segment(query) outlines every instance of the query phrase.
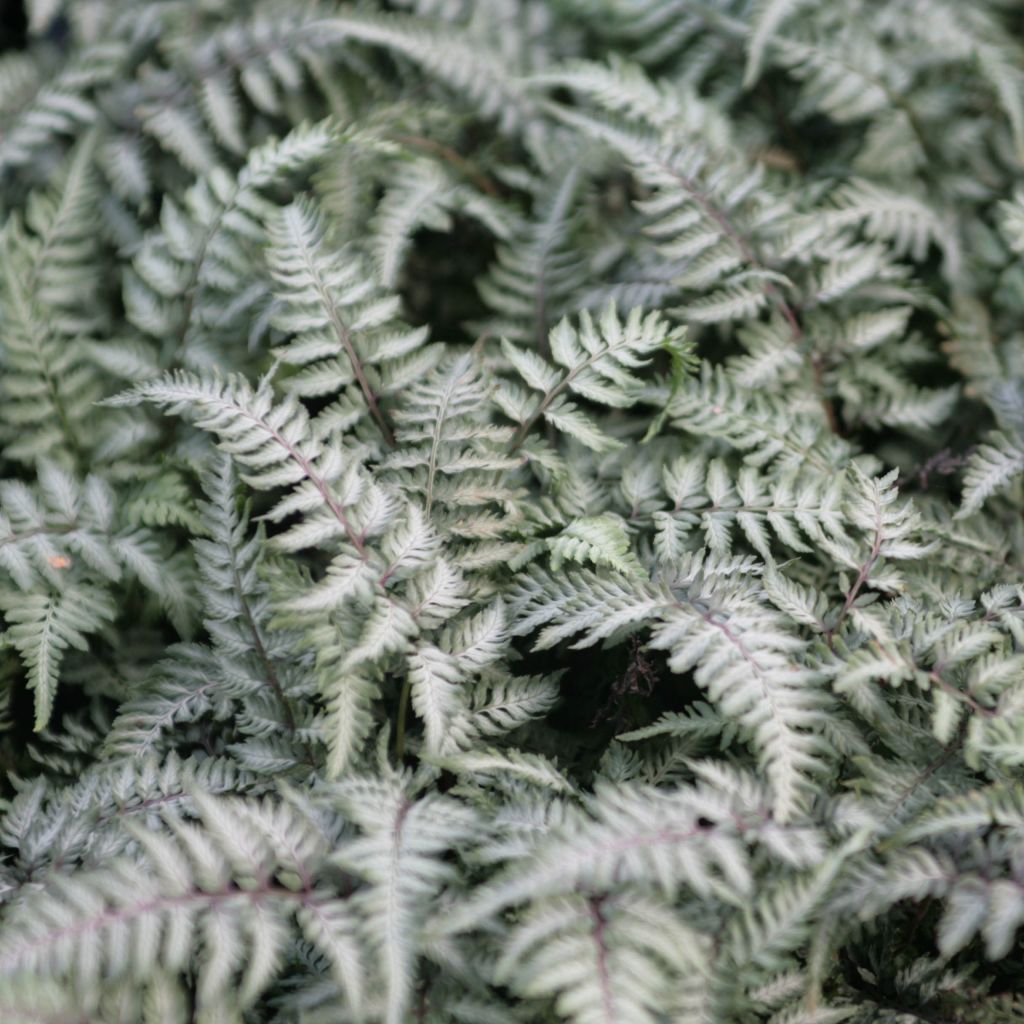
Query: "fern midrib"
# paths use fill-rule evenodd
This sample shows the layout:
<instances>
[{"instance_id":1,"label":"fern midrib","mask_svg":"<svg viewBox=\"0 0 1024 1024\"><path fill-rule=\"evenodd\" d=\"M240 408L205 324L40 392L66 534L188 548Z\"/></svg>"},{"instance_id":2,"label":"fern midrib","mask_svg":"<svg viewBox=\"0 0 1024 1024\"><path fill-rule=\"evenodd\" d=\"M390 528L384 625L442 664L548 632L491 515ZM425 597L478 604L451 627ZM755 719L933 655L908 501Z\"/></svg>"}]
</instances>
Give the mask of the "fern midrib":
<instances>
[{"instance_id":1,"label":"fern midrib","mask_svg":"<svg viewBox=\"0 0 1024 1024\"><path fill-rule=\"evenodd\" d=\"M247 630L252 640L253 648L262 667L265 680L270 686L282 710L289 733L294 736L296 729L296 724L292 708L279 679L275 668L269 657L243 586L237 562L237 551L230 543L228 547L233 589Z\"/></svg>"},{"instance_id":2,"label":"fern midrib","mask_svg":"<svg viewBox=\"0 0 1024 1024\"><path fill-rule=\"evenodd\" d=\"M568 389L574 379L599 360L618 350L619 347L627 347L625 342L620 346L606 346L583 362L567 371L562 380L543 397L537 408L518 429L509 446L510 453L517 451L531 429L545 414L556 399Z\"/></svg>"},{"instance_id":3,"label":"fern midrib","mask_svg":"<svg viewBox=\"0 0 1024 1024\"><path fill-rule=\"evenodd\" d=\"M559 234L556 226L567 221L566 212L571 200L579 175L575 165L564 177L549 216L540 224L545 230L540 233L539 259L535 279L537 286L534 296L534 323L535 337L540 351L546 360L550 356L548 313L547 269L550 258Z\"/></svg>"},{"instance_id":4,"label":"fern midrib","mask_svg":"<svg viewBox=\"0 0 1024 1024\"><path fill-rule=\"evenodd\" d=\"M50 397L50 402L53 408L68 448L73 457L75 464L79 469L83 469L84 459L84 451L81 444L81 431L75 430L68 412L65 401L53 376L49 363L42 358L42 349L40 349L39 368Z\"/></svg>"},{"instance_id":5,"label":"fern midrib","mask_svg":"<svg viewBox=\"0 0 1024 1024\"><path fill-rule=\"evenodd\" d=\"M875 526L873 539L868 558L861 565L853 585L848 593L834 625L826 633L826 640L831 648L835 636L851 609L879 557L884 539L881 505L876 502L875 509Z\"/></svg>"},{"instance_id":6,"label":"fern midrib","mask_svg":"<svg viewBox=\"0 0 1024 1024\"><path fill-rule=\"evenodd\" d=\"M257 425L276 442L301 469L306 479L310 481L321 495L329 509L344 530L348 538L364 562L369 562L369 555L364 540L354 529L342 506L337 502L327 482L314 468L310 461L285 437L272 425L263 418L254 414L238 403L219 397L215 402L204 395L203 401L208 404L220 405ZM187 403L195 397L190 394L183 399Z\"/></svg>"},{"instance_id":7,"label":"fern midrib","mask_svg":"<svg viewBox=\"0 0 1024 1024\"><path fill-rule=\"evenodd\" d=\"M232 581L246 627L252 639L254 651L263 670L263 676L272 689L285 717L285 724L290 735L297 740L297 745L306 763L315 770L317 766L311 747L307 741L298 739L296 718L290 701L279 678L276 668L265 646L260 629L256 621L242 583L237 563L237 553L233 545L229 545Z\"/></svg>"},{"instance_id":8,"label":"fern midrib","mask_svg":"<svg viewBox=\"0 0 1024 1024\"><path fill-rule=\"evenodd\" d=\"M387 1016L388 1024L402 1024L399 1016L405 996L405 975L408 957L402 954L411 938L402 928L402 919L404 915L405 901L402 889L403 873L403 831L407 817L413 806L413 802L404 796L396 812L390 848L390 862L387 874L386 892L387 908L385 913L389 967L388 973Z\"/></svg>"},{"instance_id":9,"label":"fern midrib","mask_svg":"<svg viewBox=\"0 0 1024 1024\"><path fill-rule=\"evenodd\" d=\"M43 525L33 529L21 532L13 532L0 538L0 548L13 544L17 544L35 537L46 536L64 536L78 532L81 528L77 522L58 526L49 526ZM96 531L95 535L108 539L114 535L108 531Z\"/></svg>"},{"instance_id":10,"label":"fern midrib","mask_svg":"<svg viewBox=\"0 0 1024 1024\"><path fill-rule=\"evenodd\" d=\"M768 516L774 513L789 515L805 513L821 519L832 513L838 514L838 510L824 506L748 505L743 504L733 505L710 504L686 509L677 503L669 510L671 514L691 514L697 516L721 513L748 513ZM643 522L651 517L637 511L629 517L631 522Z\"/></svg>"},{"instance_id":11,"label":"fern midrib","mask_svg":"<svg viewBox=\"0 0 1024 1024\"><path fill-rule=\"evenodd\" d=\"M615 1008L615 1001L608 962L609 952L605 938L607 923L602 910L604 899L600 897L588 897L586 903L591 925L591 937L593 942L604 1015L609 1024L617 1024L618 1019Z\"/></svg>"},{"instance_id":12,"label":"fern midrib","mask_svg":"<svg viewBox=\"0 0 1024 1024\"><path fill-rule=\"evenodd\" d=\"M200 279L201 270L211 243L216 236L225 217L236 201L241 189L236 185L227 202L221 204L216 216L203 233L197 252L192 262L189 278L185 285L183 302L182 321L176 339L175 350L183 350L191 327Z\"/></svg>"}]
</instances>

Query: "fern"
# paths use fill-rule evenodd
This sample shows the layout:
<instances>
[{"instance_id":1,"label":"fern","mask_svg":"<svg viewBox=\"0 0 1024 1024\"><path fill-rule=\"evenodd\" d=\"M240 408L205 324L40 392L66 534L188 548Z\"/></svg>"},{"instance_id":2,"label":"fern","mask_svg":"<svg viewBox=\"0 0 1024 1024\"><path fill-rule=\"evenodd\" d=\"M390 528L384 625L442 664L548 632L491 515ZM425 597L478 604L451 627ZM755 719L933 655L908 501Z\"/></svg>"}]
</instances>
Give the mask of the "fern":
<instances>
[{"instance_id":1,"label":"fern","mask_svg":"<svg viewBox=\"0 0 1024 1024\"><path fill-rule=\"evenodd\" d=\"M93 297L100 284L95 262L96 196L91 156L94 142L86 138L65 170L64 179L49 196L37 195L27 208L25 225L9 220L4 233L0 255L4 267L3 312L5 327L4 423L7 456L29 462L61 452L80 450L93 403L101 394L80 337L103 330L105 318L97 315Z\"/></svg>"},{"instance_id":2,"label":"fern","mask_svg":"<svg viewBox=\"0 0 1024 1024\"><path fill-rule=\"evenodd\" d=\"M624 323L618 319L615 309L609 305L596 324L587 312L581 313L578 332L566 320L552 330L550 338L551 353L559 369L552 367L541 357L532 352L517 349L507 342L502 345L503 355L528 387L511 382L496 393L495 400L510 419L519 424L512 442L513 448L520 447L540 419L590 448L599 451L616 447L615 439L604 435L568 396L572 395L613 408L627 407L639 397L639 381L629 372L644 364L644 357L675 340L666 324L656 315L641 319L637 310ZM527 388L540 393L532 396Z\"/></svg>"},{"instance_id":3,"label":"fern","mask_svg":"<svg viewBox=\"0 0 1024 1024\"><path fill-rule=\"evenodd\" d=\"M381 406L381 394L406 386L430 369L434 357L429 349L420 352L427 331L407 329L393 319L394 301L369 291L359 264L332 257L325 244L315 210L298 204L283 209L269 229L268 263L280 292L271 323L294 339L276 351L282 362L303 368L291 379L291 389L302 397L343 392L330 416L342 425L351 427L354 414L351 408L361 400L388 445L394 445L393 430ZM343 391L351 382L354 393Z\"/></svg>"},{"instance_id":4,"label":"fern","mask_svg":"<svg viewBox=\"0 0 1024 1024\"><path fill-rule=\"evenodd\" d=\"M679 952L697 945L694 935L661 905L626 898L612 899L579 896L549 903L520 925L497 967L497 978L528 999L556 994L555 1009L566 1019L583 1022L628 1019L640 1022L655 1021L658 1009L669 1004L674 987L680 987L682 970L700 963L699 954ZM636 977L642 963L642 978Z\"/></svg>"},{"instance_id":5,"label":"fern","mask_svg":"<svg viewBox=\"0 0 1024 1024\"><path fill-rule=\"evenodd\" d=\"M271 206L260 192L323 158L336 136L330 123L321 122L311 127L300 126L279 142L272 141L253 150L235 177L218 168L196 181L179 204L169 203L162 208L162 226L144 239L134 262L134 273L126 279L125 296L131 321L146 334L161 340L170 333L191 349L190 362L224 364L204 342L207 333L236 329L244 340L250 328L241 326L244 317L265 298L266 289L245 278L254 271L255 257L247 251L248 259L241 258L241 250L248 250ZM140 376L129 361L133 353L120 350L105 357L116 374L132 381ZM147 362L160 368L159 353L147 354ZM222 304L206 301L206 295L220 296Z\"/></svg>"},{"instance_id":6,"label":"fern","mask_svg":"<svg viewBox=\"0 0 1024 1024\"><path fill-rule=\"evenodd\" d=\"M828 1024L910 1020L997 1024L1022 1018L1024 662L1024 373L1021 172L1024 52L1006 0L750 0L399 0L361 4L30 0L0 62L0 1020L27 1024L542 1022Z\"/></svg>"},{"instance_id":7,"label":"fern","mask_svg":"<svg viewBox=\"0 0 1024 1024\"><path fill-rule=\"evenodd\" d=\"M495 334L516 342L531 342L542 354L547 352L549 331L554 323L571 311L586 278L586 271L570 247L570 240L582 232L581 215L574 203L586 182L576 162L552 170L537 183L528 183L534 193L532 216L523 218L513 226L508 238L497 249L495 263L477 285L481 296L495 314L477 326L481 334Z\"/></svg>"},{"instance_id":8,"label":"fern","mask_svg":"<svg viewBox=\"0 0 1024 1024\"><path fill-rule=\"evenodd\" d=\"M368 943L379 954L385 987L383 1020L395 1024L404 1019L411 1002L412 951L417 930L423 927L425 911L438 888L454 873L439 859L443 851L473 835L473 815L436 794L416 801L401 785L353 779L341 793L341 805L364 833L339 853L338 862L369 883L354 898L365 921Z\"/></svg>"},{"instance_id":9,"label":"fern","mask_svg":"<svg viewBox=\"0 0 1024 1024\"><path fill-rule=\"evenodd\" d=\"M59 593L33 595L28 601L20 594L5 595L6 599L0 606L9 625L4 637L6 643L14 647L21 656L28 671L28 682L35 694L35 727L38 732L48 723L51 714L61 662L68 646L86 650L86 635L95 631L104 621L113 617L115 607L101 590L68 587Z\"/></svg>"},{"instance_id":10,"label":"fern","mask_svg":"<svg viewBox=\"0 0 1024 1024\"><path fill-rule=\"evenodd\" d=\"M152 973L159 964L161 975L173 976L188 966L192 936L203 934L206 954L196 996L206 1011L246 1007L259 996L281 963L285 933L275 922L279 908L296 915L304 933L331 950L331 933L346 929L327 893L312 892L313 875L326 854L324 836L285 808L245 809L203 798L203 821L212 836L199 834L194 824L176 822L172 838L136 829L135 836L145 853L148 871L126 860L69 883L55 880L53 891L41 893L21 907L21 941L0 950L0 970L8 978L27 971L69 981L74 990L85 991L126 941L137 948L137 960L120 968L128 978L132 972ZM79 962L73 953L77 936L88 935L100 954L89 963ZM333 913L327 935L319 934L322 920ZM249 829L259 830L255 843L246 836Z\"/></svg>"}]
</instances>

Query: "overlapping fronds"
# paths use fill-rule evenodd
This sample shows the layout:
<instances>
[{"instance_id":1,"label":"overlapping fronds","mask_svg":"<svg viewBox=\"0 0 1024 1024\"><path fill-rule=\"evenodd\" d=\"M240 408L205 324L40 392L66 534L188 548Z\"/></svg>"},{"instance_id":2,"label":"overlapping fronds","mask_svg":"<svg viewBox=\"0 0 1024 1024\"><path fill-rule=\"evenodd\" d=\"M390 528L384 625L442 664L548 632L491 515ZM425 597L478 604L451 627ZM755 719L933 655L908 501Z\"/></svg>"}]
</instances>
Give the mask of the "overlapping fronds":
<instances>
[{"instance_id":1,"label":"overlapping fronds","mask_svg":"<svg viewBox=\"0 0 1024 1024\"><path fill-rule=\"evenodd\" d=\"M347 5L321 0L26 0L24 23L0 11L0 986L3 1024L896 1024L1005 1024L1020 1019L1024 906L1024 271L1024 47L1008 0L394 0Z\"/></svg>"}]
</instances>

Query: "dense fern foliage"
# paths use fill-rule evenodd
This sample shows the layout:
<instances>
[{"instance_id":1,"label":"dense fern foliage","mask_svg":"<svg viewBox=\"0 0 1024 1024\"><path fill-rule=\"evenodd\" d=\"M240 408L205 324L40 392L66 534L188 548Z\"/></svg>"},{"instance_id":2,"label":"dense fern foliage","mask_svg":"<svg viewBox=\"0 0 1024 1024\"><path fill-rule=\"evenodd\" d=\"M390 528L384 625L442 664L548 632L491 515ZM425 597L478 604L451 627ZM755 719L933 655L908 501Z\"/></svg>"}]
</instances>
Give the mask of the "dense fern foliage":
<instances>
[{"instance_id":1,"label":"dense fern foliage","mask_svg":"<svg viewBox=\"0 0 1024 1024\"><path fill-rule=\"evenodd\" d=\"M29 0L0 51L0 1014L2 1024L906 1024L1000 1024L1024 1019L1024 20L1010 0Z\"/></svg>"}]
</instances>

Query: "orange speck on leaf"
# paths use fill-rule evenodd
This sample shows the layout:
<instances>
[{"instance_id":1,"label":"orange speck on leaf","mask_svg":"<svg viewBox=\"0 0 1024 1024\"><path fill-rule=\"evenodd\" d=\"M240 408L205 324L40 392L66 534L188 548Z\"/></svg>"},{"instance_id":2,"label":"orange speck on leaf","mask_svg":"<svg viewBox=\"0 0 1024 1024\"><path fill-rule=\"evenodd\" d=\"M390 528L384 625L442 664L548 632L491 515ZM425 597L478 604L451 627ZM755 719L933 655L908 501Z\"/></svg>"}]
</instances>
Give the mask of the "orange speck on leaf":
<instances>
[{"instance_id":1,"label":"orange speck on leaf","mask_svg":"<svg viewBox=\"0 0 1024 1024\"><path fill-rule=\"evenodd\" d=\"M71 559L63 555L54 555L48 557L48 562L53 568L60 569L66 569L70 567L71 563Z\"/></svg>"}]
</instances>

